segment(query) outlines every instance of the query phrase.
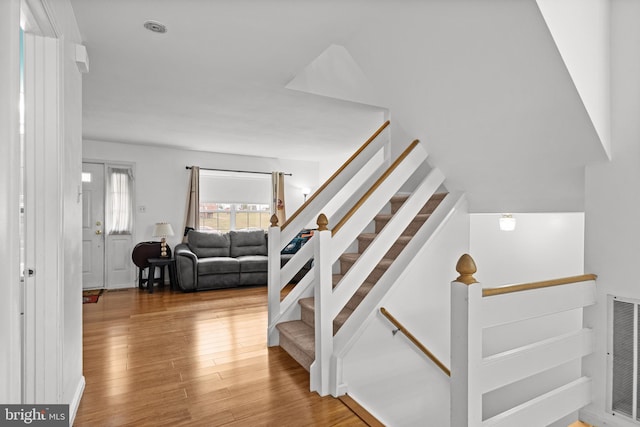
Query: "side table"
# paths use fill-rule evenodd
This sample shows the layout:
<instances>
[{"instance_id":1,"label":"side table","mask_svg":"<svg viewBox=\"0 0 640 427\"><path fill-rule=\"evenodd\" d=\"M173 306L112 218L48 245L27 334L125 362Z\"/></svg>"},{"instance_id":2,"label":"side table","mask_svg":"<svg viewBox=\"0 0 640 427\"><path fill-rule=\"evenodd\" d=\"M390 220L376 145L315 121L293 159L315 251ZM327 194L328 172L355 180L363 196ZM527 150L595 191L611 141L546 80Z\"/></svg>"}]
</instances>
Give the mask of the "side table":
<instances>
[{"instance_id":1,"label":"side table","mask_svg":"<svg viewBox=\"0 0 640 427\"><path fill-rule=\"evenodd\" d=\"M149 269L147 286L148 286L149 293L153 293L153 291L155 280L155 268L158 267L160 268L160 278L159 286L164 286L165 270L165 265L168 269L169 273L169 277L170 287L172 291L175 287L176 280L175 269L175 258L165 257L164 258L160 257L161 258L148 258L149 265Z\"/></svg>"}]
</instances>

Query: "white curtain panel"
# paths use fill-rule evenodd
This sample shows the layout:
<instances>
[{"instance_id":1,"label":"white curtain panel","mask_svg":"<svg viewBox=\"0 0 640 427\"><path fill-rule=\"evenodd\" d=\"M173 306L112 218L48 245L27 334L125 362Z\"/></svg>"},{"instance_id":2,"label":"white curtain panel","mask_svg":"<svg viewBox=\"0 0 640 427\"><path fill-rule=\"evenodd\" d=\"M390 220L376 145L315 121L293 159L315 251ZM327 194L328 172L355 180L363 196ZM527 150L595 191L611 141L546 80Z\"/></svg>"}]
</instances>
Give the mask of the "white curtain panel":
<instances>
[{"instance_id":1,"label":"white curtain panel","mask_svg":"<svg viewBox=\"0 0 640 427\"><path fill-rule=\"evenodd\" d=\"M131 234L132 230L133 220L132 191L133 178L131 168L126 168L108 167L107 194L107 198L106 221L108 229L108 234Z\"/></svg>"}]
</instances>

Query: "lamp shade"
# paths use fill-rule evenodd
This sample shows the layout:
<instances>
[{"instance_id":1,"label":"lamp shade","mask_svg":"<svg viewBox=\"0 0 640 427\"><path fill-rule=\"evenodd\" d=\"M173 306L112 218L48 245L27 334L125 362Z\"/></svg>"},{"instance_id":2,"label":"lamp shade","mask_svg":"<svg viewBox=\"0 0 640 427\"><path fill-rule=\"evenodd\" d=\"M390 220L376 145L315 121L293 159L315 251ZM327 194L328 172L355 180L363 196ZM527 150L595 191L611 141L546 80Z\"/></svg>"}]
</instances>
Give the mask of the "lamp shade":
<instances>
[{"instance_id":1,"label":"lamp shade","mask_svg":"<svg viewBox=\"0 0 640 427\"><path fill-rule=\"evenodd\" d=\"M173 230L170 224L168 223L156 223L154 228L153 237L162 237L173 236L174 234Z\"/></svg>"}]
</instances>

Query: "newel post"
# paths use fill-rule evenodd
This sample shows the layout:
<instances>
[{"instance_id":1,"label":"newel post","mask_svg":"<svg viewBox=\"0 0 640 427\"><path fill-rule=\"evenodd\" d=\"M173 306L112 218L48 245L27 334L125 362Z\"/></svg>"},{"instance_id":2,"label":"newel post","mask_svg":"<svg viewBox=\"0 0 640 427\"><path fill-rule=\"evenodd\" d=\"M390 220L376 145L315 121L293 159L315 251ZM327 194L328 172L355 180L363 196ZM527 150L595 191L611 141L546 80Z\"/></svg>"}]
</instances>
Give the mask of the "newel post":
<instances>
[{"instance_id":1,"label":"newel post","mask_svg":"<svg viewBox=\"0 0 640 427\"><path fill-rule=\"evenodd\" d=\"M315 308L315 350L316 354L315 361L311 368L311 390L317 392L322 396L328 395L330 391L330 362L333 351L333 320L329 314L332 292L331 238L332 232L327 228L328 220L324 214L320 214L317 220L317 230L314 236L315 245L314 250L314 259L316 275L314 292Z\"/></svg>"},{"instance_id":2,"label":"newel post","mask_svg":"<svg viewBox=\"0 0 640 427\"><path fill-rule=\"evenodd\" d=\"M450 397L451 427L467 427L481 425L482 421L482 397L481 374L482 352L482 327L480 318L482 298L482 287L473 276L477 269L474 261L469 254L463 254L455 267L459 275L451 284L451 382Z\"/></svg>"},{"instance_id":3,"label":"newel post","mask_svg":"<svg viewBox=\"0 0 640 427\"><path fill-rule=\"evenodd\" d=\"M273 324L280 311L280 302L281 280L280 271L281 267L280 260L281 230L278 224L278 218L274 213L269 220L271 224L268 231L268 323L269 327L268 334L268 346L275 346L279 344L279 336L278 331Z\"/></svg>"}]
</instances>

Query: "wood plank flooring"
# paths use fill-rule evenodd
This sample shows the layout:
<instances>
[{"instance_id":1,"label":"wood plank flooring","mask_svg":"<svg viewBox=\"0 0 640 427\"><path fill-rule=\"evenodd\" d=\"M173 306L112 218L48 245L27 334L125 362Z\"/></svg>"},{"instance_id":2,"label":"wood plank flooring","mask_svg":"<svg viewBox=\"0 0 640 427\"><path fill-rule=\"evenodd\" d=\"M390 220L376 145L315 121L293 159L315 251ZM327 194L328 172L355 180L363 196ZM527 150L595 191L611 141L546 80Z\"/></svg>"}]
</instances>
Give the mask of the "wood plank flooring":
<instances>
[{"instance_id":1,"label":"wood plank flooring","mask_svg":"<svg viewBox=\"0 0 640 427\"><path fill-rule=\"evenodd\" d=\"M280 348L266 346L267 300L266 287L246 288L191 293L173 292L166 287L152 294L136 289L105 292L96 304L83 304L85 390L75 421L74 426L342 426L367 426L364 422L339 400L309 392L309 374Z\"/></svg>"}]
</instances>

